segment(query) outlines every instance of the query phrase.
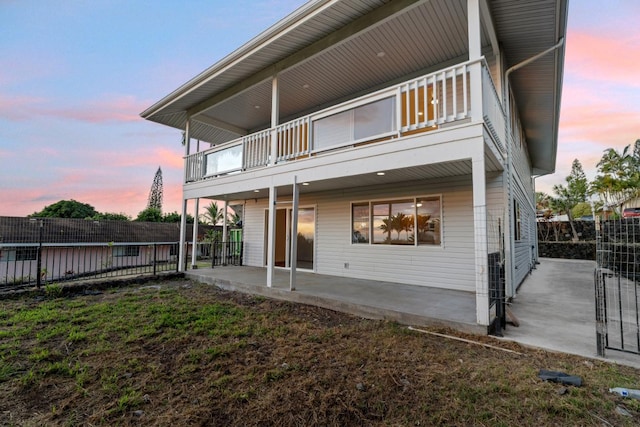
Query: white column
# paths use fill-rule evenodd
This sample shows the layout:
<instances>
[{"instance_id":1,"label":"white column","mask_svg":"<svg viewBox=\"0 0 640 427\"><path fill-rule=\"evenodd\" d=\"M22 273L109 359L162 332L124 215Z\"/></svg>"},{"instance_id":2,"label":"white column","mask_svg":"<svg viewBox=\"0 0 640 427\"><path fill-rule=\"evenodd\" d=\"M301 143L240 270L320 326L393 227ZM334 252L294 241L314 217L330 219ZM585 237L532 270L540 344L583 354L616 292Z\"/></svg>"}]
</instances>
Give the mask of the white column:
<instances>
[{"instance_id":1,"label":"white column","mask_svg":"<svg viewBox=\"0 0 640 427\"><path fill-rule=\"evenodd\" d=\"M227 221L228 202L226 199L224 202L223 217L223 233L222 240L223 244L222 251L222 265L226 265L227 257L227 240L228 242L227 235L228 234Z\"/></svg>"},{"instance_id":2,"label":"white column","mask_svg":"<svg viewBox=\"0 0 640 427\"><path fill-rule=\"evenodd\" d=\"M187 254L185 253L186 233L186 224L187 208L187 204L188 200L184 198L181 215L180 236L179 246L178 269L179 272L184 272L185 268L185 262Z\"/></svg>"},{"instance_id":3,"label":"white column","mask_svg":"<svg viewBox=\"0 0 640 427\"><path fill-rule=\"evenodd\" d=\"M470 61L478 60L478 62L471 64L469 67L471 95L471 118L473 122L479 122L483 120L482 109L482 74L481 64L479 61L482 56L481 47L481 32L480 9L479 0L467 0L468 12L468 34L469 56Z\"/></svg>"},{"instance_id":4,"label":"white column","mask_svg":"<svg viewBox=\"0 0 640 427\"><path fill-rule=\"evenodd\" d=\"M488 326L490 321L489 316L488 248L487 244L487 219L486 196L486 184L484 150L484 141L480 138L473 142L472 168L473 196L474 226L474 234L476 285L476 312L478 324Z\"/></svg>"},{"instance_id":5,"label":"white column","mask_svg":"<svg viewBox=\"0 0 640 427\"><path fill-rule=\"evenodd\" d=\"M279 124L279 98L278 81L278 77L274 75L272 82L272 94L271 117L271 141L270 160L269 165L273 165L276 163L277 151L277 132L276 128Z\"/></svg>"},{"instance_id":6,"label":"white column","mask_svg":"<svg viewBox=\"0 0 640 427\"><path fill-rule=\"evenodd\" d=\"M186 227L187 205L187 199L183 199L183 203L181 215L180 235L178 263L178 271L183 272L185 267L185 259ZM186 182L187 172L187 162L186 158L189 154L190 150L190 119L187 119L185 126L184 144L185 148L185 155L184 170L183 183Z\"/></svg>"},{"instance_id":7,"label":"white column","mask_svg":"<svg viewBox=\"0 0 640 427\"><path fill-rule=\"evenodd\" d=\"M299 188L297 184L297 176L294 176L293 181L292 213L291 211L292 221L291 229L290 256L290 291L296 290L296 279L297 257L298 212L299 198Z\"/></svg>"},{"instance_id":8,"label":"white column","mask_svg":"<svg viewBox=\"0 0 640 427\"><path fill-rule=\"evenodd\" d=\"M192 252L191 261L192 269L197 269L197 257L198 249L197 244L198 228L199 206L199 198L195 198L195 210L193 227L192 246Z\"/></svg>"},{"instance_id":9,"label":"white column","mask_svg":"<svg viewBox=\"0 0 640 427\"><path fill-rule=\"evenodd\" d=\"M477 59L481 57L481 32L480 9L480 0L467 0L468 31L469 53L469 60Z\"/></svg>"},{"instance_id":10,"label":"white column","mask_svg":"<svg viewBox=\"0 0 640 427\"><path fill-rule=\"evenodd\" d=\"M276 215L277 188L272 185L269 188L269 200L268 223L267 248L267 287L273 287L273 282L275 266L275 237Z\"/></svg>"}]
</instances>

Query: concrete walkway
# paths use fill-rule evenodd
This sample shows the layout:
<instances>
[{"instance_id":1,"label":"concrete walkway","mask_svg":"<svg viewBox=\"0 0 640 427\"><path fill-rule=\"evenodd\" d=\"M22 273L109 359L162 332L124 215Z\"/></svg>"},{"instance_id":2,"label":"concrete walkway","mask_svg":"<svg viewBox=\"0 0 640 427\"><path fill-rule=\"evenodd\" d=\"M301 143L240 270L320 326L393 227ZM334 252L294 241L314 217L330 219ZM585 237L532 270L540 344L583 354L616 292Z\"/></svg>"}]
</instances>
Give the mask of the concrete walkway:
<instances>
[{"instance_id":1,"label":"concrete walkway","mask_svg":"<svg viewBox=\"0 0 640 427\"><path fill-rule=\"evenodd\" d=\"M213 284L224 289L238 291L317 306L372 319L382 319L394 321L407 325L422 326L445 326L472 333L487 334L487 328L476 324L475 293L393 283L332 276L301 272L297 272L297 285L295 291L289 291L289 271L276 269L273 287L266 287L266 268L226 266L221 267L190 270L186 272L187 277L205 283Z\"/></svg>"},{"instance_id":2,"label":"concrete walkway","mask_svg":"<svg viewBox=\"0 0 640 427\"><path fill-rule=\"evenodd\" d=\"M512 340L526 345L598 359L596 346L595 319L594 276L595 262L589 261L542 258L539 265L521 286L510 308L520 322L520 327L506 326L505 339ZM605 360L640 368L640 356L611 350L607 350Z\"/></svg>"}]
</instances>

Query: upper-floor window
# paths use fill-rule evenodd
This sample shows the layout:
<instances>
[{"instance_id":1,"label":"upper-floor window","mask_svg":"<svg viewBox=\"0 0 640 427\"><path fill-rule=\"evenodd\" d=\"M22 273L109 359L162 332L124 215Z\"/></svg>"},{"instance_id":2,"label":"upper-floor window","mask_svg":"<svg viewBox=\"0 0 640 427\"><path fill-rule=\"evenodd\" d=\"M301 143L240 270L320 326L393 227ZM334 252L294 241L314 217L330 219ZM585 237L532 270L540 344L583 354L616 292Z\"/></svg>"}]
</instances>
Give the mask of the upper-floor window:
<instances>
[{"instance_id":1,"label":"upper-floor window","mask_svg":"<svg viewBox=\"0 0 640 427\"><path fill-rule=\"evenodd\" d=\"M396 131L395 108L395 97L388 97L359 106L342 112L318 119L313 121L313 150L319 150L346 145L351 143L380 137Z\"/></svg>"},{"instance_id":2,"label":"upper-floor window","mask_svg":"<svg viewBox=\"0 0 640 427\"><path fill-rule=\"evenodd\" d=\"M352 244L362 244L419 245L441 245L441 196L428 196L402 199L352 203Z\"/></svg>"}]
</instances>

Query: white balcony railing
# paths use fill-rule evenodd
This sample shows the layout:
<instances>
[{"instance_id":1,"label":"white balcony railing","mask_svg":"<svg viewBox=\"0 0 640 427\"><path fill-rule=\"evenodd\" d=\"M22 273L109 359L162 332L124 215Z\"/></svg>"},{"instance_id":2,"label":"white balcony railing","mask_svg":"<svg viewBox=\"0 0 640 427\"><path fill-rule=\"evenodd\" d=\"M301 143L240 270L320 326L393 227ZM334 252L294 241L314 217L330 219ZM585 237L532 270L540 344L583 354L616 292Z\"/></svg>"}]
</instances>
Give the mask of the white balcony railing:
<instances>
[{"instance_id":1,"label":"white balcony railing","mask_svg":"<svg viewBox=\"0 0 640 427\"><path fill-rule=\"evenodd\" d=\"M471 100L470 67L478 62L467 62L409 81L405 82L282 124L273 129L266 129L186 157L185 172L185 182L191 182L277 163L287 162L309 157L327 151L352 147L365 142L388 140L435 129L446 123L451 123L471 117ZM482 99L483 117L491 132L500 151L504 152L505 121L501 102L486 64L482 60Z\"/></svg>"}]
</instances>

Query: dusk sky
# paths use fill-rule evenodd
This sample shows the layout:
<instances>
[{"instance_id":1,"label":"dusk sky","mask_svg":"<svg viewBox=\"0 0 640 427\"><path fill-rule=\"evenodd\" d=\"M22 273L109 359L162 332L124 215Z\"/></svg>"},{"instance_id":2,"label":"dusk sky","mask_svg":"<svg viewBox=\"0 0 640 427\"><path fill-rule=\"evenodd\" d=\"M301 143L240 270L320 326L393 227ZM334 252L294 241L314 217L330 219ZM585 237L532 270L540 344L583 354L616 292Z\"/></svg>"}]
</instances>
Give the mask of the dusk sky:
<instances>
[{"instance_id":1,"label":"dusk sky","mask_svg":"<svg viewBox=\"0 0 640 427\"><path fill-rule=\"evenodd\" d=\"M183 150L180 131L140 119L142 111L304 3L304 0L190 0L186 2L119 0L0 0L0 216L25 216L59 200L72 199L93 205L100 212L124 213L134 217L146 207L149 191L158 165L163 171L165 212L180 211ZM640 26L640 0L571 0L562 102L557 173L537 179L537 190L551 192L552 184L563 183L575 157L581 161L589 178L595 177L595 166L606 148L620 149L640 138Z\"/></svg>"}]
</instances>

